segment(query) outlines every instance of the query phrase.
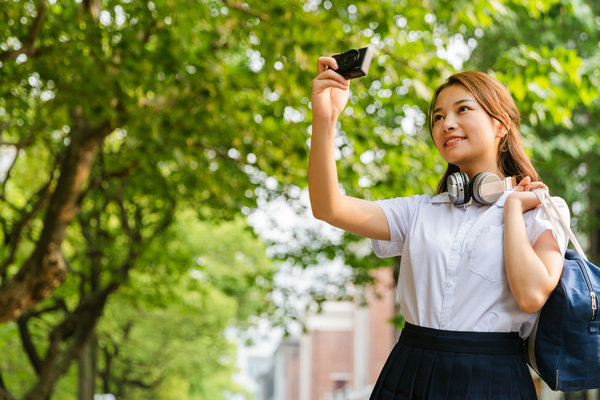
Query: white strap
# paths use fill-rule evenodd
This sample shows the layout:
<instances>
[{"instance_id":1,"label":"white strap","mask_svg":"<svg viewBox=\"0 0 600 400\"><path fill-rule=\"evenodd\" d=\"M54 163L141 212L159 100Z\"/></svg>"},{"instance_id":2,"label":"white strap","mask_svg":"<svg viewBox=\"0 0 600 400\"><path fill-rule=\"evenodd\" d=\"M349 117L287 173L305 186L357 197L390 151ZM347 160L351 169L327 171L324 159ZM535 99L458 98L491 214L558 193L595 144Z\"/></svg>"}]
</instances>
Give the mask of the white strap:
<instances>
[{"instance_id":1,"label":"white strap","mask_svg":"<svg viewBox=\"0 0 600 400\"><path fill-rule=\"evenodd\" d=\"M547 191L541 188L532 190L537 196L543 208L555 231L558 231L556 223L559 222L573 244L578 254L587 261L587 258L584 253L578 241L570 228L569 224L563 218L554 202ZM553 213L551 211L546 203L549 203L552 208Z\"/></svg>"}]
</instances>

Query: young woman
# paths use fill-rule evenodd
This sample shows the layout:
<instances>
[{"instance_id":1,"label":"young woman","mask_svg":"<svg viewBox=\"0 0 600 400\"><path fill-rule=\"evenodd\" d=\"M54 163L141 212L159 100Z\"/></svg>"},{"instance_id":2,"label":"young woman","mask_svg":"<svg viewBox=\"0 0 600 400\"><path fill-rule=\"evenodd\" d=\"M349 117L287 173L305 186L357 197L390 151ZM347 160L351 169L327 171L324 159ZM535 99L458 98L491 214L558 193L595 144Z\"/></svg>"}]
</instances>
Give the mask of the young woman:
<instances>
[{"instance_id":1,"label":"young woman","mask_svg":"<svg viewBox=\"0 0 600 400\"><path fill-rule=\"evenodd\" d=\"M333 144L335 124L348 99L349 82L334 71L337 66L334 58L320 57L318 63L318 76L313 80L312 95L313 124L308 172L310 199L314 216L340 228L371 239L375 253L381 257L402 255L398 287L401 308L406 324L382 371L371 396L371 400L428 399L535 399L536 395L531 376L523 356L523 340L531 333L538 312L558 282L568 239L563 231L554 232L532 190L539 187L545 188L520 144L519 113L507 89L487 74L471 71L454 74L435 92L429 111L429 125L432 138L441 156L449 164L446 173L440 182L437 196L421 195L373 202L344 195L339 191ZM562 212L568 217L568 208L562 199L556 198ZM518 185L497 189L514 177Z\"/></svg>"}]
</instances>

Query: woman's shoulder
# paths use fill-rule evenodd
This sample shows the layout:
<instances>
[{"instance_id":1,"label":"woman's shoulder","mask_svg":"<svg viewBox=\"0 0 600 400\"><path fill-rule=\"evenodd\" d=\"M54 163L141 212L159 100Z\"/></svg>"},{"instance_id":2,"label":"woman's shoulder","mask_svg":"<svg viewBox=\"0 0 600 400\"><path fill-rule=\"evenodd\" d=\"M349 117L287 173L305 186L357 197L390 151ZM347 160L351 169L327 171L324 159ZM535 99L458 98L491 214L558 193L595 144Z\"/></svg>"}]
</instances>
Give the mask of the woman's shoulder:
<instances>
[{"instance_id":1,"label":"woman's shoulder","mask_svg":"<svg viewBox=\"0 0 600 400\"><path fill-rule=\"evenodd\" d=\"M551 230L559 245L563 254L568 244L568 236L562 225L553 217L549 217L544 207L540 205L536 208L530 210L523 214L529 238L533 245L545 230ZM568 204L564 199L558 196L551 196L552 203L555 205L561 219L569 226L570 224L570 213ZM546 202L548 211L554 215L556 215L554 208Z\"/></svg>"},{"instance_id":2,"label":"woman's shoulder","mask_svg":"<svg viewBox=\"0 0 600 400\"><path fill-rule=\"evenodd\" d=\"M428 206L433 204L450 202L447 193L443 193L435 196L427 194L419 194L407 196L392 197L377 201L377 203L384 208L410 208L414 209Z\"/></svg>"},{"instance_id":3,"label":"woman's shoulder","mask_svg":"<svg viewBox=\"0 0 600 400\"><path fill-rule=\"evenodd\" d=\"M552 200L557 207L567 207L568 209L568 205L567 203L562 197L558 196L550 196Z\"/></svg>"},{"instance_id":4,"label":"woman's shoulder","mask_svg":"<svg viewBox=\"0 0 600 400\"><path fill-rule=\"evenodd\" d=\"M382 200L378 200L377 202L382 203L380 202L405 203L424 204L445 203L450 202L448 195L449 194L445 192L433 196L429 194L418 194L407 196L402 196L386 198Z\"/></svg>"},{"instance_id":5,"label":"woman's shoulder","mask_svg":"<svg viewBox=\"0 0 600 400\"><path fill-rule=\"evenodd\" d=\"M569 223L570 219L570 210L569 206L565 200L561 197L557 196L552 196L550 197L552 202L556 207L558 211L566 222Z\"/></svg>"},{"instance_id":6,"label":"woman's shoulder","mask_svg":"<svg viewBox=\"0 0 600 400\"><path fill-rule=\"evenodd\" d=\"M558 196L550 196L551 201L556 208L562 216L568 220L570 217L570 210L568 205L566 201L562 197ZM547 219L547 216L543 206L540 204L539 206L525 213L535 217L540 218ZM548 209L552 210L554 208L550 204L546 203Z\"/></svg>"},{"instance_id":7,"label":"woman's shoulder","mask_svg":"<svg viewBox=\"0 0 600 400\"><path fill-rule=\"evenodd\" d=\"M527 227L528 231L541 231L545 229L552 229L554 226L552 221L558 222L555 217L556 213L553 207L549 204L547 199L546 204L547 208L540 205L528 211L523 214L524 220ZM568 204L562 197L556 196L550 196L551 200L559 214L560 218L568 224L570 223L570 210ZM552 217L547 214L547 211L551 213Z\"/></svg>"}]
</instances>

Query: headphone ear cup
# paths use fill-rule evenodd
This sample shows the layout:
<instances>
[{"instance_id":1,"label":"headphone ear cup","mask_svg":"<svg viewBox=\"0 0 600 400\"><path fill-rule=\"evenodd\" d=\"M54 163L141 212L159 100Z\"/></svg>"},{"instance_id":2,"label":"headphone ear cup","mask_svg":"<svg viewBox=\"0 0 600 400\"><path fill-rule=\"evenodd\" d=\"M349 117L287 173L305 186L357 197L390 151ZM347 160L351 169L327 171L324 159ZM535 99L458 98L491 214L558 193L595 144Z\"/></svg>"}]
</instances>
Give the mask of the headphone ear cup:
<instances>
[{"instance_id":1,"label":"headphone ear cup","mask_svg":"<svg viewBox=\"0 0 600 400\"><path fill-rule=\"evenodd\" d=\"M462 172L457 172L448 176L446 181L448 189L449 198L452 203L456 205L461 205L466 203L470 201L471 195L471 190L468 177L466 173Z\"/></svg>"},{"instance_id":2,"label":"headphone ear cup","mask_svg":"<svg viewBox=\"0 0 600 400\"><path fill-rule=\"evenodd\" d=\"M489 192L489 187L487 191L483 191L483 186L481 185L494 183L501 182L501 179L496 175L492 173L487 172L483 172L478 174L473 178L471 187L473 199L480 204L487 205L492 204L502 195L502 191L498 192Z\"/></svg>"}]
</instances>

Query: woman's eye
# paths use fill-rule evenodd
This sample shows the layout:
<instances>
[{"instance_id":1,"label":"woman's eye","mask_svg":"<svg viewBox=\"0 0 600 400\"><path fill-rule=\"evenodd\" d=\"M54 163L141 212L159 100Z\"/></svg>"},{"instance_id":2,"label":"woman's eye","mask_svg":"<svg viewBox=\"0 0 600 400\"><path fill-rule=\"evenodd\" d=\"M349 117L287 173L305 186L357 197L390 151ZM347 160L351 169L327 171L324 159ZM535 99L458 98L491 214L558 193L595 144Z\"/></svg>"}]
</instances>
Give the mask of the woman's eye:
<instances>
[{"instance_id":1,"label":"woman's eye","mask_svg":"<svg viewBox=\"0 0 600 400\"><path fill-rule=\"evenodd\" d=\"M433 120L435 122L436 122L442 119L443 118L442 115L437 114L439 115L434 115Z\"/></svg>"},{"instance_id":2,"label":"woman's eye","mask_svg":"<svg viewBox=\"0 0 600 400\"><path fill-rule=\"evenodd\" d=\"M466 106L462 106L460 107L459 107L458 111L460 112L469 110L470 109Z\"/></svg>"}]
</instances>

